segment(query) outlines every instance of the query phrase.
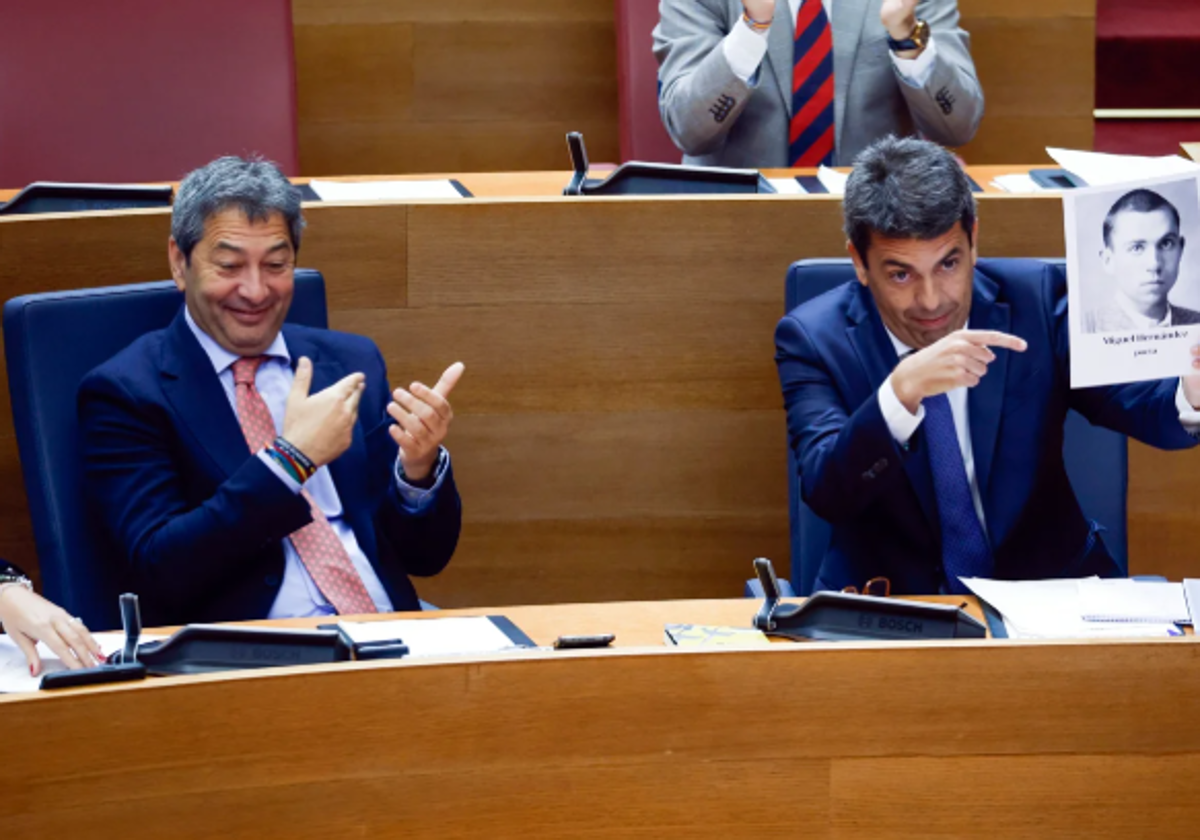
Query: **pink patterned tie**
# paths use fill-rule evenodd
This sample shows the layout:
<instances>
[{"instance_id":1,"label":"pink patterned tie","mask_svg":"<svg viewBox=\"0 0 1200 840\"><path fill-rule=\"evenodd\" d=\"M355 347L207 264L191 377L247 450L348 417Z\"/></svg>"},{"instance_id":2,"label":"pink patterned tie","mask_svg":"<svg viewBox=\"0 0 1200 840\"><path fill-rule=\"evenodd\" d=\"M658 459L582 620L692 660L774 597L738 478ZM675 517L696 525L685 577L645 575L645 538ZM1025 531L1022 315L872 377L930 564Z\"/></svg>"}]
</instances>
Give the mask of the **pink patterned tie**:
<instances>
[{"instance_id":1,"label":"pink patterned tie","mask_svg":"<svg viewBox=\"0 0 1200 840\"><path fill-rule=\"evenodd\" d=\"M289 538L308 572L326 598L339 614L376 613L377 609L339 538L322 512L305 490L302 494L310 506L313 522L290 534ZM239 358L232 367L235 384L237 415L251 452L256 453L272 443L276 435L274 421L266 404L255 385L255 375L265 356Z\"/></svg>"}]
</instances>

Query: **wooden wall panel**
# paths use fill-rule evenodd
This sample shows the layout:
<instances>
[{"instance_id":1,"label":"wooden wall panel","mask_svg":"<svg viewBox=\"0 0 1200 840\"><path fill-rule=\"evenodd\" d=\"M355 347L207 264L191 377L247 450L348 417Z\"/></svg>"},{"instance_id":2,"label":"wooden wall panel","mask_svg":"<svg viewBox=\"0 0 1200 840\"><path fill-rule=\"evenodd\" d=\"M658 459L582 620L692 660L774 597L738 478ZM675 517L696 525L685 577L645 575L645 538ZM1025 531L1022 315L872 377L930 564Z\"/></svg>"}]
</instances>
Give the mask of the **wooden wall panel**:
<instances>
[{"instance_id":1,"label":"wooden wall panel","mask_svg":"<svg viewBox=\"0 0 1200 840\"><path fill-rule=\"evenodd\" d=\"M405 0L329 3L324 0L293 0L302 173L308 175L561 168L566 163L565 132L584 130L594 160L617 159L616 57L611 0L509 0L500 4L460 0L434 8Z\"/></svg>"},{"instance_id":2,"label":"wooden wall panel","mask_svg":"<svg viewBox=\"0 0 1200 840\"><path fill-rule=\"evenodd\" d=\"M301 169L304 175L545 169L559 169L566 161L563 137L568 130L584 131L593 161L619 159L616 45L612 0L451 0L437 5L404 0L293 0L296 51ZM1095 0L1016 1L960 0L962 24L972 35L972 50L985 92L986 112L978 137L961 152L972 164L1044 160L1045 145L1091 148L1093 133Z\"/></svg>"},{"instance_id":3,"label":"wooden wall panel","mask_svg":"<svg viewBox=\"0 0 1200 840\"><path fill-rule=\"evenodd\" d=\"M1048 162L1045 146L1091 149L1093 142L1093 110L1095 79L1095 0L1065 0L1000 3L995 0L959 0L963 27L971 34L971 50L985 95L985 114L976 138L959 151L972 164L997 163L1016 160Z\"/></svg>"}]
</instances>

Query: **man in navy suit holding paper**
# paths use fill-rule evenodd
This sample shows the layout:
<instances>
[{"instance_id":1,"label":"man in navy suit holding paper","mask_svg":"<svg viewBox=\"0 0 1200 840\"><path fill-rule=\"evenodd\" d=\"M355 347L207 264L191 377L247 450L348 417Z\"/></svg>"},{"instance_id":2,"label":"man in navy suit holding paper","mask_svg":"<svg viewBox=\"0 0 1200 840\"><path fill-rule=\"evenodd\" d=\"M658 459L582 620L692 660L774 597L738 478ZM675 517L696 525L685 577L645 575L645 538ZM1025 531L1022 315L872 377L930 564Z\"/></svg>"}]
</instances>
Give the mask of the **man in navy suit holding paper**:
<instances>
[{"instance_id":1,"label":"man in navy suit holding paper","mask_svg":"<svg viewBox=\"0 0 1200 840\"><path fill-rule=\"evenodd\" d=\"M150 622L162 624L420 609L409 575L435 575L449 562L458 538L462 511L443 442L453 417L448 396L462 373L462 364L452 364L433 388L417 383L390 393L381 352L366 337L283 324L293 295L293 273L303 225L298 192L272 163L228 157L217 160L185 177L175 198L168 252L172 273L186 303L170 326L144 336L85 377L79 395L87 492Z\"/></svg>"},{"instance_id":2,"label":"man in navy suit holding paper","mask_svg":"<svg viewBox=\"0 0 1200 840\"><path fill-rule=\"evenodd\" d=\"M1025 579L1120 574L1094 523L1084 517L1065 473L1062 450L1065 415L1073 407L1090 421L1164 449L1193 447L1200 422L1200 373L1178 379L1070 390L1066 282L1060 270L1033 260L977 260L978 227L973 196L960 166L948 152L925 140L885 138L864 151L856 161L844 197L845 229L857 279L801 305L782 319L776 330L776 358L804 500L832 526L831 542L815 580L817 589L839 589L883 575L898 593L966 592L961 576ZM1200 347L1194 347L1192 367L1200 371Z\"/></svg>"}]
</instances>

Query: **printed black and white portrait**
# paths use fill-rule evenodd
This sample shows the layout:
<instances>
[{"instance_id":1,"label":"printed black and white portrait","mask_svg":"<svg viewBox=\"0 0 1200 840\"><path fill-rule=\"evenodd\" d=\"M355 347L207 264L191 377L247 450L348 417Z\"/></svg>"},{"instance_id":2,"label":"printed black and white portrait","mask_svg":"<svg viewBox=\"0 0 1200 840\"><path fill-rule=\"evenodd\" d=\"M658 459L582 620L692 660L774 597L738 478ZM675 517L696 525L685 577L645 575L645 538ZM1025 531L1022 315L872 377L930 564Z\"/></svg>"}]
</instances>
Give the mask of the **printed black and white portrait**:
<instances>
[{"instance_id":1,"label":"printed black and white portrait","mask_svg":"<svg viewBox=\"0 0 1200 840\"><path fill-rule=\"evenodd\" d=\"M1068 191L1064 196L1066 227L1072 362L1072 383L1074 387L1143 380L1187 371L1176 362L1189 328L1200 323L1200 181L1194 174L1112 187ZM1107 337L1100 342L1080 340L1080 335Z\"/></svg>"}]
</instances>

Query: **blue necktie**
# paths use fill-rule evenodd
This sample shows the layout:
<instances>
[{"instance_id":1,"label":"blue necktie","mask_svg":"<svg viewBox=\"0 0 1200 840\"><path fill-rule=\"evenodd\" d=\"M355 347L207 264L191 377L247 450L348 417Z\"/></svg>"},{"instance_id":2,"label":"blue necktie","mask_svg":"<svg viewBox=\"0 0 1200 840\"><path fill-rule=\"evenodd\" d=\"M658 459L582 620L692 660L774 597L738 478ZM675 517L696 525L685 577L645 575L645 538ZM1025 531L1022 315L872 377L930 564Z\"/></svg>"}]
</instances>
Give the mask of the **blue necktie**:
<instances>
[{"instance_id":1,"label":"blue necktie","mask_svg":"<svg viewBox=\"0 0 1200 840\"><path fill-rule=\"evenodd\" d=\"M925 439L937 502L942 540L943 563L949 591L958 594L965 594L970 591L959 581L959 577L988 577L993 565L988 541L974 506L949 401L945 393L922 400L926 411L924 422Z\"/></svg>"}]
</instances>

